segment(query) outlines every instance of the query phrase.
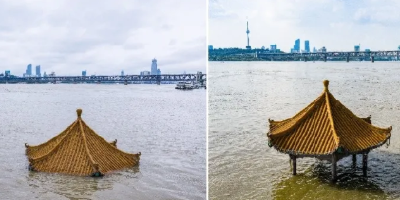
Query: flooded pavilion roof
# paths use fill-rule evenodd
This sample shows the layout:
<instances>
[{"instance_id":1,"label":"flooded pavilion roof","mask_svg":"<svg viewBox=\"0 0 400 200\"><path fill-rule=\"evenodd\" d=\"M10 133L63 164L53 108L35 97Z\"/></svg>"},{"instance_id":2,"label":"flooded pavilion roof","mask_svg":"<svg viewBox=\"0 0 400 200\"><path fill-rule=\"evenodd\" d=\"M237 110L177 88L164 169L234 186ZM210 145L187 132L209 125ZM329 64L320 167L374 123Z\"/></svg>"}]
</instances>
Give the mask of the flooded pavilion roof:
<instances>
[{"instance_id":1,"label":"flooded pavilion roof","mask_svg":"<svg viewBox=\"0 0 400 200\"><path fill-rule=\"evenodd\" d=\"M26 148L26 152L30 165L30 169L37 171L61 173L85 176L101 176L108 172L137 165L140 159L140 152L137 154L130 154L117 149L116 144L116 140L110 143L100 136L95 133L90 127L88 127L81 117L82 110L78 108L77 112L78 118L68 127L63 132L44 143L37 146L32 146L25 144Z\"/></svg>"},{"instance_id":2,"label":"flooded pavilion roof","mask_svg":"<svg viewBox=\"0 0 400 200\"><path fill-rule=\"evenodd\" d=\"M331 94L328 89L329 81L325 79L324 84L325 88L322 94L310 104L293 117L282 121L269 120L270 126L270 130L267 135L269 139L269 145L274 147L279 151L286 153L297 155L318 155L331 154L338 150L343 150L349 153L358 153L378 147L384 144L390 137L392 127L386 128L381 128L371 125L370 117L366 118L360 118L355 115Z\"/></svg>"}]
</instances>

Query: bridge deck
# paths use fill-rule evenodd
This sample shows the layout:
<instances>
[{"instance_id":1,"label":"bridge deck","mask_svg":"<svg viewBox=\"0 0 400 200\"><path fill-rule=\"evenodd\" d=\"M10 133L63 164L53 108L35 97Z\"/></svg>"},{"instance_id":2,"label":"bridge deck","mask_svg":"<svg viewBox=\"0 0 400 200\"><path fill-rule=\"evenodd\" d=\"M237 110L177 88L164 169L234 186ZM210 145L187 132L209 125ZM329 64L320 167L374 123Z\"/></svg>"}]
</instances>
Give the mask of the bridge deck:
<instances>
[{"instance_id":1,"label":"bridge deck","mask_svg":"<svg viewBox=\"0 0 400 200\"><path fill-rule=\"evenodd\" d=\"M118 82L153 82L157 83L164 82L190 81L197 81L202 82L206 81L207 74L166 74L162 75L137 75L115 76L58 76L36 77L6 77L0 78L0 82L59 82Z\"/></svg>"}]
</instances>

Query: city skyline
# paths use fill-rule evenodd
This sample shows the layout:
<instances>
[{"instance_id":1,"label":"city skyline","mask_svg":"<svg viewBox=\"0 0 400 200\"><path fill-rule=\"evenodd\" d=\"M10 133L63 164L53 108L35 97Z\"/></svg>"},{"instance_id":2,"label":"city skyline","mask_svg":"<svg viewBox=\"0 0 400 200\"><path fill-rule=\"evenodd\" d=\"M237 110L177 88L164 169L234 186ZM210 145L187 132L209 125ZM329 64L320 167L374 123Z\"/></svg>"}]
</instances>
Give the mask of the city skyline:
<instances>
[{"instance_id":1,"label":"city skyline","mask_svg":"<svg viewBox=\"0 0 400 200\"><path fill-rule=\"evenodd\" d=\"M210 0L209 7L209 26L208 43L216 48L238 47L244 49L246 45L246 22L249 21L250 39L250 47L255 48L268 47L273 44L277 44L277 48L285 52L290 52L296 39L303 41L308 40L310 49L314 48L319 49L324 46L330 51L350 51L354 50L354 46L360 44L362 50L366 49L375 50L397 50L400 43L400 39L397 39L396 34L400 29L393 25L400 23L400 14L397 12L400 8L400 2L392 0L384 3L375 0L357 1L329 0L323 1L309 0L301 1L277 0L263 1L259 0L251 1L244 1ZM301 43L301 50L304 50L304 43Z\"/></svg>"},{"instance_id":2,"label":"city skyline","mask_svg":"<svg viewBox=\"0 0 400 200\"><path fill-rule=\"evenodd\" d=\"M168 2L151 1L143 2L135 1L103 2L92 1L78 2L59 1L55 2L38 0L26 2L0 1L0 48L7 50L0 53L1 62L0 67L1 73L9 69L13 75L22 76L26 71L27 63L40 63L41 71L49 73L53 71L60 75L81 75L82 70L87 70L88 75L97 74L119 74L122 69L126 74L137 74L149 68L149 60L155 57L162 61L163 73L180 73L185 70L193 72L206 71L206 57L205 53L206 45L206 17L204 12L206 8L204 2L183 2L175 0ZM185 28L185 34L181 33Z\"/></svg>"}]
</instances>

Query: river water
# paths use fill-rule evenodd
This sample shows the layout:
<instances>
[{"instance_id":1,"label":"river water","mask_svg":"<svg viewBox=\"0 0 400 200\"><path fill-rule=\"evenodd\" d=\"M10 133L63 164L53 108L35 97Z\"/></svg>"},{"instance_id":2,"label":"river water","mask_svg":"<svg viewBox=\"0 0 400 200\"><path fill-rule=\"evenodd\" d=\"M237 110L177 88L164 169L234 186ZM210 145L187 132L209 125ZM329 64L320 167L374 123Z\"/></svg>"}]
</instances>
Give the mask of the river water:
<instances>
[{"instance_id":1,"label":"river water","mask_svg":"<svg viewBox=\"0 0 400 200\"><path fill-rule=\"evenodd\" d=\"M325 62L210 62L208 75L209 87L209 111L208 115L209 137L209 199L372 199L400 199L400 89L400 62ZM288 155L277 152L274 148L269 148L266 135L269 126L268 119L281 120L291 117L310 103L323 92L323 79L330 80L329 88L331 93L358 116L365 117L372 115L372 124L382 127L394 126L389 147L385 145L368 153L368 179L362 178L361 157L358 157L357 170L353 174L351 157L340 160L337 166L339 179L336 183L331 183L331 164L311 158L297 159L297 176L292 176Z\"/></svg>"},{"instance_id":2,"label":"river water","mask_svg":"<svg viewBox=\"0 0 400 200\"><path fill-rule=\"evenodd\" d=\"M2 84L0 88L0 173L0 199L184 199L206 199L206 91L202 89L190 91L179 91L174 89L175 85L130 85L78 84L74 85L60 84L45 84L29 85L25 84L7 85ZM83 177L29 171L24 144L37 145L45 142L61 132L76 119L76 108L83 108L82 119L94 130L108 141L118 140L118 148L124 151L133 153L142 152L139 166L128 169L113 172L101 178Z\"/></svg>"}]
</instances>

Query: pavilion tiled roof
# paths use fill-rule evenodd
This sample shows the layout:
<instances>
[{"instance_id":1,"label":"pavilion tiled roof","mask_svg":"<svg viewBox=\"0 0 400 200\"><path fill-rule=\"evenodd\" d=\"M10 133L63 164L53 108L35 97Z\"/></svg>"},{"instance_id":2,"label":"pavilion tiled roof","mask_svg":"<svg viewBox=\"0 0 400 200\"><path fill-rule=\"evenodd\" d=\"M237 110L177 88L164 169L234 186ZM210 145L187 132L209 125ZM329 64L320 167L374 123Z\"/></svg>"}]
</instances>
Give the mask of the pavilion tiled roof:
<instances>
[{"instance_id":1,"label":"pavilion tiled roof","mask_svg":"<svg viewBox=\"0 0 400 200\"><path fill-rule=\"evenodd\" d=\"M30 169L37 171L61 173L84 176L101 176L108 172L137 165L140 159L140 152L137 154L130 154L117 149L116 144L117 140L110 143L100 136L95 133L90 127L88 127L81 117L82 110L78 108L77 112L78 118L66 129L63 132L44 143L37 146L32 146L25 144L26 148L26 152L30 165Z\"/></svg>"},{"instance_id":2,"label":"pavilion tiled roof","mask_svg":"<svg viewBox=\"0 0 400 200\"><path fill-rule=\"evenodd\" d=\"M371 125L370 117L366 118L360 118L355 115L331 94L328 89L329 81L324 81L325 88L322 94L310 104L293 117L282 121L269 120L270 126L270 130L267 135L269 139L269 145L274 147L279 151L295 155L318 155L331 154L340 149L349 153L356 153L382 146L390 138L392 127L386 128L381 128Z\"/></svg>"}]
</instances>

